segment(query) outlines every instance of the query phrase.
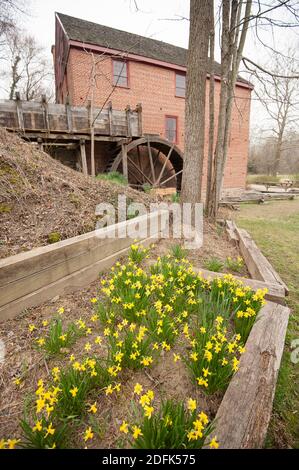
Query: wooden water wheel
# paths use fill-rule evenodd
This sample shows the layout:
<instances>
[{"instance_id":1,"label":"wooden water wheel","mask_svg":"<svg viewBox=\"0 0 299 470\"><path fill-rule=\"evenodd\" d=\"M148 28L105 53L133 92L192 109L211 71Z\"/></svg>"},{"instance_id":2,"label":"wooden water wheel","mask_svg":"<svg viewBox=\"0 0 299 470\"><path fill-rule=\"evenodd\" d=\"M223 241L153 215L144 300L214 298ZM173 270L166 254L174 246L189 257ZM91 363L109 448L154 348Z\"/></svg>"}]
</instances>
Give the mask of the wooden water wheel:
<instances>
[{"instance_id":1,"label":"wooden water wheel","mask_svg":"<svg viewBox=\"0 0 299 470\"><path fill-rule=\"evenodd\" d=\"M147 186L154 188L173 188L177 191L181 191L181 186L183 166L183 155L180 149L174 144L158 136L146 135L142 137L122 146L111 158L106 168L106 172L119 171L127 176L129 184L137 189L141 189Z\"/></svg>"}]
</instances>

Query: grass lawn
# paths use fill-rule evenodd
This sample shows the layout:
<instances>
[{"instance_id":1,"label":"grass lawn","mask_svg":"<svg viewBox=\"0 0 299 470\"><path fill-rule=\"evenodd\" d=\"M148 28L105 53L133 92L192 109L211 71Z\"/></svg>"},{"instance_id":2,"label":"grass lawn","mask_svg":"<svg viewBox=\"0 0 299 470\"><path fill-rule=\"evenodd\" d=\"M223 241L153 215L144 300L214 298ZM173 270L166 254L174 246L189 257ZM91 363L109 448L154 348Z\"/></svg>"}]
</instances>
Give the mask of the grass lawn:
<instances>
[{"instance_id":1,"label":"grass lawn","mask_svg":"<svg viewBox=\"0 0 299 470\"><path fill-rule=\"evenodd\" d=\"M267 447L288 447L299 448L299 361L296 365L291 361L292 341L299 339L299 199L291 201L278 201L260 205L251 205L245 204L241 206L241 210L235 218L239 226L247 230L289 287L290 293L287 302L291 309L291 314L283 359L279 375L274 404L274 408L267 439Z\"/></svg>"}]
</instances>

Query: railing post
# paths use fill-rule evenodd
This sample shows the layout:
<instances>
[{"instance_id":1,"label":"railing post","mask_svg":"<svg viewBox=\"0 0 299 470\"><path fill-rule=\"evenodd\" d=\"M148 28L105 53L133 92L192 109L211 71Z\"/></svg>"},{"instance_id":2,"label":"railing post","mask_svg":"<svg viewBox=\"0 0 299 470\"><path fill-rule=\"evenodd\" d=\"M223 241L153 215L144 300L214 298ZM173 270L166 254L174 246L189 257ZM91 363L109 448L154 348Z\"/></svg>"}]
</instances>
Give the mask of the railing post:
<instances>
[{"instance_id":1,"label":"railing post","mask_svg":"<svg viewBox=\"0 0 299 470\"><path fill-rule=\"evenodd\" d=\"M72 117L72 113L70 105L69 96L67 96L66 101L65 108L66 106L66 114L67 122L68 132L72 133L73 129Z\"/></svg>"},{"instance_id":2,"label":"railing post","mask_svg":"<svg viewBox=\"0 0 299 470\"><path fill-rule=\"evenodd\" d=\"M18 126L23 132L24 130L24 121L23 116L22 105L19 92L16 92L15 96L16 106L17 115L18 121Z\"/></svg>"},{"instance_id":3,"label":"railing post","mask_svg":"<svg viewBox=\"0 0 299 470\"><path fill-rule=\"evenodd\" d=\"M127 137L131 137L132 136L131 121L131 110L130 105L127 105L125 109L126 114L127 130Z\"/></svg>"},{"instance_id":4,"label":"railing post","mask_svg":"<svg viewBox=\"0 0 299 470\"><path fill-rule=\"evenodd\" d=\"M110 136L112 136L114 135L113 122L113 117L112 113L113 113L112 107L112 103L113 102L109 101L108 106L108 112L109 128L109 132Z\"/></svg>"},{"instance_id":5,"label":"railing post","mask_svg":"<svg viewBox=\"0 0 299 470\"><path fill-rule=\"evenodd\" d=\"M136 111L138 114L138 130L139 136L141 136L143 135L142 122L142 104L140 103L138 103L136 107Z\"/></svg>"},{"instance_id":6,"label":"railing post","mask_svg":"<svg viewBox=\"0 0 299 470\"><path fill-rule=\"evenodd\" d=\"M43 112L44 118L44 122L45 128L48 132L50 130L49 121L48 112L48 108L47 99L45 94L42 94L41 97L41 103L43 108L44 114Z\"/></svg>"}]
</instances>

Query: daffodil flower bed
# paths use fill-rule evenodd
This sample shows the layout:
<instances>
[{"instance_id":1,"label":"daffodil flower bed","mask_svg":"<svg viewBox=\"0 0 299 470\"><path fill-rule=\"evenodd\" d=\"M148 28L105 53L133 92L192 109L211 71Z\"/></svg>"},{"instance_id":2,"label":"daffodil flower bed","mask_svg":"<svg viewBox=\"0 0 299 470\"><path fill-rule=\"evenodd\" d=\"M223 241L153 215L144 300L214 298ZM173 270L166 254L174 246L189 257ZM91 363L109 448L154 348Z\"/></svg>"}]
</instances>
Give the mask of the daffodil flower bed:
<instances>
[{"instance_id":1,"label":"daffodil flower bed","mask_svg":"<svg viewBox=\"0 0 299 470\"><path fill-rule=\"evenodd\" d=\"M116 425L118 430L114 445L139 448L200 448L204 446L218 447L217 437L213 435L213 422L204 411L199 409L195 397L187 397L183 400L167 396L158 389L145 391L135 378L136 374L146 374L163 361L167 355L172 355L173 369L178 364L186 369L190 382L203 395L223 394L233 374L238 370L240 356L245 350L245 343L258 313L264 302L265 291L254 292L230 275L207 281L194 271L183 250L157 259L155 263L146 268L142 264L149 255L149 250L132 244L128 261L123 264L117 262L107 277L101 281L100 296L91 299L91 312L88 321L79 318L63 326L64 308L60 308L51 321L44 320L40 328L33 324L29 324L29 331L32 337L32 347L37 348L52 365L47 379L39 378L35 392L25 400L23 417L20 422L20 432L16 437L4 436L0 442L0 447L54 448L94 446L95 440L100 443L104 438L109 419L117 423L118 418L105 418L104 422L96 418L106 400L117 399L125 386L127 392L123 408L129 414ZM15 381L16 387L20 386L22 379L17 377ZM77 343L81 345L78 353Z\"/></svg>"}]
</instances>

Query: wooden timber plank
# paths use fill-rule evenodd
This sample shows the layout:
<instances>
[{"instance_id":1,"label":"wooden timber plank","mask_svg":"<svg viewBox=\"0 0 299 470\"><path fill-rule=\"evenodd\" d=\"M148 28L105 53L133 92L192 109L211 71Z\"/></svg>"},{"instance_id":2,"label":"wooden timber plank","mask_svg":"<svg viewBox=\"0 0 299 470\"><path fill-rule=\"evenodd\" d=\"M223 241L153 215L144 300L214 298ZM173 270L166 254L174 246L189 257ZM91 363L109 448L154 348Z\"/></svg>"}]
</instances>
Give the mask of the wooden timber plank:
<instances>
[{"instance_id":1,"label":"wooden timber plank","mask_svg":"<svg viewBox=\"0 0 299 470\"><path fill-rule=\"evenodd\" d=\"M161 217L165 211L158 211L113 225L47 246L34 249L29 252L19 254L0 260L0 305L4 305L31 292L49 284L108 256L115 252L130 246L132 240L129 235L138 227L144 229L144 238L149 232L153 236L160 232L159 225L163 223Z\"/></svg>"},{"instance_id":2,"label":"wooden timber plank","mask_svg":"<svg viewBox=\"0 0 299 470\"><path fill-rule=\"evenodd\" d=\"M27 276L0 287L0 306L4 305L31 292L51 283L83 268L103 258L111 255L117 250L124 249L132 244L132 240L129 238L120 239L117 238L113 239L106 239L104 243L96 244L92 247L87 247L87 249L76 254L77 248L74 247L74 252L72 257L63 258L58 264L48 266L44 269L40 269L37 264L35 272Z\"/></svg>"},{"instance_id":3,"label":"wooden timber plank","mask_svg":"<svg viewBox=\"0 0 299 470\"><path fill-rule=\"evenodd\" d=\"M214 431L221 448L228 449L262 448L264 443L271 415L273 401L279 368L284 347L286 333L290 311L287 307L268 302L261 310L248 338L245 352L241 357L239 369L232 379L221 403L215 419L216 427Z\"/></svg>"},{"instance_id":4,"label":"wooden timber plank","mask_svg":"<svg viewBox=\"0 0 299 470\"><path fill-rule=\"evenodd\" d=\"M225 221L226 231L230 240L236 243L238 243L239 239L236 233L236 225L234 221L230 220L227 220Z\"/></svg>"},{"instance_id":5,"label":"wooden timber plank","mask_svg":"<svg viewBox=\"0 0 299 470\"><path fill-rule=\"evenodd\" d=\"M49 284L5 305L0 308L0 322L13 318L26 309L37 306L57 295L61 295L63 293L69 293L81 289L97 279L100 273L111 267L117 259L126 255L129 249L129 246L82 269ZM155 236L151 236L136 243L142 243L142 245L146 246L156 241L159 235Z\"/></svg>"},{"instance_id":6,"label":"wooden timber plank","mask_svg":"<svg viewBox=\"0 0 299 470\"><path fill-rule=\"evenodd\" d=\"M279 284L275 283L268 283L259 280L240 277L238 276L234 276L235 279L242 282L245 286L249 286L252 290L257 291L255 290L267 288L269 290L265 296L266 299L283 305L285 304L285 290L283 286ZM226 273L222 273L214 272L202 269L193 269L197 272L201 274L204 279L210 279L221 278L228 274Z\"/></svg>"},{"instance_id":7,"label":"wooden timber plank","mask_svg":"<svg viewBox=\"0 0 299 470\"><path fill-rule=\"evenodd\" d=\"M273 283L277 283L281 284L284 288L287 296L289 291L287 286L282 280L278 274L267 259L262 253L257 246L247 231L243 229L236 227L236 233L238 237L240 250L245 261L250 274L253 278L261 280L265 282Z\"/></svg>"}]
</instances>

